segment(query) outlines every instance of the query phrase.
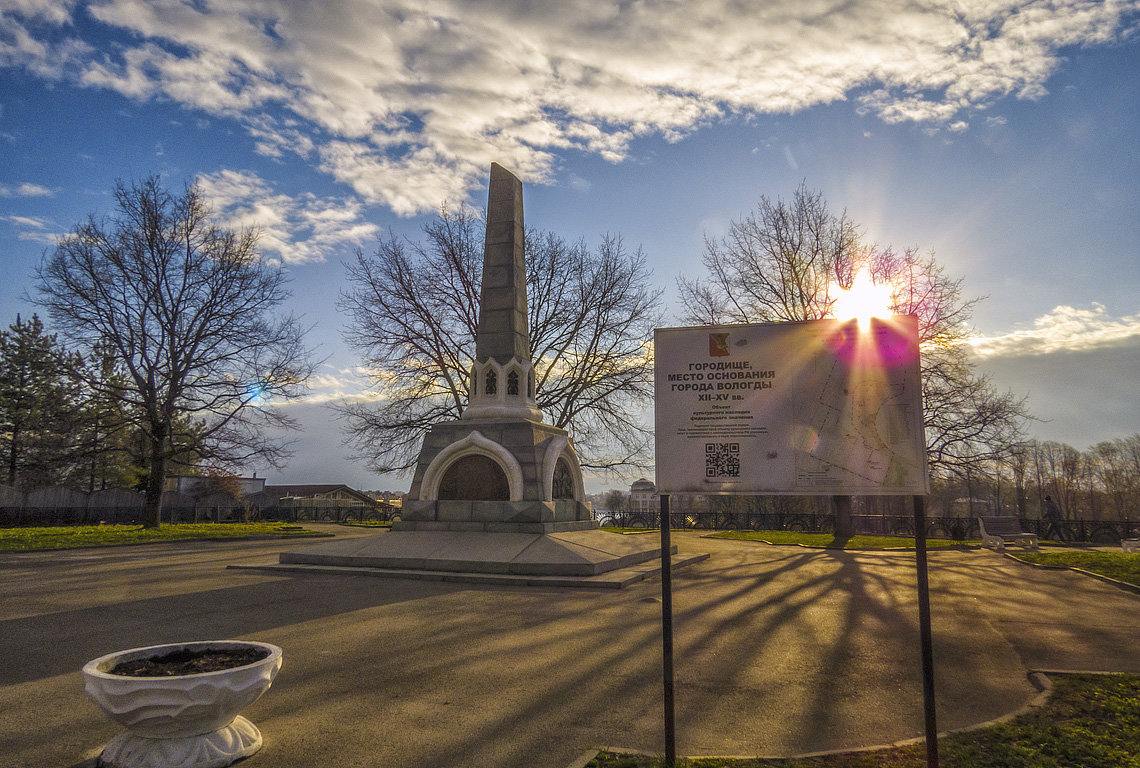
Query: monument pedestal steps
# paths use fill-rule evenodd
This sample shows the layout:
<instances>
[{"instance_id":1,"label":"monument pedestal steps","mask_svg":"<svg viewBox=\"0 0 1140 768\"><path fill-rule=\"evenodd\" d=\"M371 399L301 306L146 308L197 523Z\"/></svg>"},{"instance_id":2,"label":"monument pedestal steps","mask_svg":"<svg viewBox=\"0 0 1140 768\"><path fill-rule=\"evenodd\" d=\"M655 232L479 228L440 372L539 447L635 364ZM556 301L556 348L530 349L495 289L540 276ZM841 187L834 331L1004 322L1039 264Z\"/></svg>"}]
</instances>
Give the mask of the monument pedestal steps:
<instances>
[{"instance_id":1,"label":"monument pedestal steps","mask_svg":"<svg viewBox=\"0 0 1140 768\"><path fill-rule=\"evenodd\" d=\"M624 535L595 529L542 534L417 529L409 531L394 530L367 537L335 541L280 554L278 565L236 566L243 569L270 572L299 572L355 575L465 583L596 588L620 588L660 574L660 546L654 533ZM672 555L674 569L707 559L707 554Z\"/></svg>"}]
</instances>

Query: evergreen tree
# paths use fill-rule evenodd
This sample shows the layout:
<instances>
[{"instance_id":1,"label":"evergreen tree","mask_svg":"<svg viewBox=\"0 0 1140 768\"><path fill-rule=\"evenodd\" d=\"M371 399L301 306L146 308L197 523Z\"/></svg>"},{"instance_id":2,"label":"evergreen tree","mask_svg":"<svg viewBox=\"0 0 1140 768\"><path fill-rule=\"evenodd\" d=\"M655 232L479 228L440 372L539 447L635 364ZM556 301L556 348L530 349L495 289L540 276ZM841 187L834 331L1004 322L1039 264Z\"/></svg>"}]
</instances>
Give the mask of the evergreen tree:
<instances>
[{"instance_id":1,"label":"evergreen tree","mask_svg":"<svg viewBox=\"0 0 1140 768\"><path fill-rule=\"evenodd\" d=\"M29 488L66 482L76 470L75 436L79 410L77 388L73 374L81 362L80 357L69 352L58 343L55 336L46 334L39 318L34 315L29 322L19 318L5 331L0 331L0 453L7 485Z\"/></svg>"}]
</instances>

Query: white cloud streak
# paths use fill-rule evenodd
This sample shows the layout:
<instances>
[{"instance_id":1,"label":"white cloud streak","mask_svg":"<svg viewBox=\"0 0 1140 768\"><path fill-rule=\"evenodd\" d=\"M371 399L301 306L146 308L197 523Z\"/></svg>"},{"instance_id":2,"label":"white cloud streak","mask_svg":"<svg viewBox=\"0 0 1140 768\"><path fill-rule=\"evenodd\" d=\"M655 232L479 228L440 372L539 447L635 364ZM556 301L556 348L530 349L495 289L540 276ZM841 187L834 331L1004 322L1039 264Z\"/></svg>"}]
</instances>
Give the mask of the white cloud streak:
<instances>
[{"instance_id":1,"label":"white cloud streak","mask_svg":"<svg viewBox=\"0 0 1140 768\"><path fill-rule=\"evenodd\" d=\"M363 369L335 369L326 364L320 371L309 378L307 382L308 390L304 396L293 401L273 404L277 407L293 407L305 405L336 405L365 402L379 402L383 397L371 390L367 374Z\"/></svg>"},{"instance_id":2,"label":"white cloud streak","mask_svg":"<svg viewBox=\"0 0 1140 768\"><path fill-rule=\"evenodd\" d=\"M538 3L449 0L340 0L334 3L289 3L282 0L237 0L211 4L161 0L97 0L87 3L40 0L0 0L0 66L21 67L42 77L113 90L135 99L169 99L188 108L240 120L265 156L297 153L371 202L408 215L430 210L446 199L462 199L479 184L490 160L506 162L529 182L551 181L559 174L558 154L579 151L620 163L637 136L658 135L673 141L710 122L736 114L789 113L845 99L888 123L913 122L962 132L978 112L1002 97L1040 99L1067 46L1105 44L1130 33L1140 0L930 0L900 4L896 0L772 2L644 0L626 4L590 0ZM84 13L120 42L81 38L73 21Z\"/></svg>"},{"instance_id":3,"label":"white cloud streak","mask_svg":"<svg viewBox=\"0 0 1140 768\"><path fill-rule=\"evenodd\" d=\"M8 224L17 230L17 239L30 242L36 242L48 245L54 245L68 233L54 231L54 224L44 218L14 215L0 215L0 221Z\"/></svg>"},{"instance_id":4,"label":"white cloud streak","mask_svg":"<svg viewBox=\"0 0 1140 768\"><path fill-rule=\"evenodd\" d=\"M10 185L0 184L0 197L9 198L42 197L49 197L53 195L53 191L46 187L33 183L23 182L14 186Z\"/></svg>"},{"instance_id":5,"label":"white cloud streak","mask_svg":"<svg viewBox=\"0 0 1140 768\"><path fill-rule=\"evenodd\" d=\"M1113 319L1102 304L1095 303L1088 310L1061 305L1034 321L1032 327L1019 329L1006 334L976 337L969 342L976 354L982 358L1036 356L1065 351L1087 351L1121 344L1140 338L1140 314Z\"/></svg>"}]
</instances>

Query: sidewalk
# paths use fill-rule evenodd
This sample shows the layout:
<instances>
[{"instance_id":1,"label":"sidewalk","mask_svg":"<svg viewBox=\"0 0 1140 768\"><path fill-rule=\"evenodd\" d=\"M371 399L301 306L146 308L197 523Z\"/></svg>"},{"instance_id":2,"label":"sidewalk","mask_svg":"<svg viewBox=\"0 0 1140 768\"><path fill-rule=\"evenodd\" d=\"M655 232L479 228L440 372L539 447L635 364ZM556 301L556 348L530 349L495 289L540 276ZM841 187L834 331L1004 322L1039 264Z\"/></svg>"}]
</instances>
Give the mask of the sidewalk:
<instances>
[{"instance_id":1,"label":"sidewalk","mask_svg":"<svg viewBox=\"0 0 1140 768\"><path fill-rule=\"evenodd\" d=\"M82 695L82 663L115 649L182 640L246 637L282 646L285 666L268 694L243 713L261 728L266 746L243 767L308 768L324 765L408 768L564 768L590 747L608 744L659 752L662 747L659 579L613 591L488 587L345 576L275 575L225 569L227 565L276 562L280 542L241 542L0 555L0 755L22 768L72 768L95 756L118 728ZM674 581L678 748L681 754L788 754L875 744L922 735L922 712L913 554L807 550L677 535L673 539L683 551L711 551L712 558L677 572ZM1033 569L986 550L930 552L938 714L941 731L984 721L1020 707L1036 693L1025 677L1028 668L1140 671L1140 597L1071 572Z\"/></svg>"}]
</instances>

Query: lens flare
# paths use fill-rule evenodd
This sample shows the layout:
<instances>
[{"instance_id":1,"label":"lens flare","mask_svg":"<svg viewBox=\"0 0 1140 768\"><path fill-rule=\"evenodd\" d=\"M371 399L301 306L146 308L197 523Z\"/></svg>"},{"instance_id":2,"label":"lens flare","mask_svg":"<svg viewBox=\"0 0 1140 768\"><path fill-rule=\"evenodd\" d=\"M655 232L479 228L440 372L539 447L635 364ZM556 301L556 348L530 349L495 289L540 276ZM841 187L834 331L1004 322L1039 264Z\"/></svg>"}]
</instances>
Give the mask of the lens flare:
<instances>
[{"instance_id":1,"label":"lens flare","mask_svg":"<svg viewBox=\"0 0 1140 768\"><path fill-rule=\"evenodd\" d=\"M248 401L254 405L261 405L269 399L269 387L267 383L263 382L257 382L248 386L246 390L246 396Z\"/></svg>"},{"instance_id":2,"label":"lens flare","mask_svg":"<svg viewBox=\"0 0 1140 768\"><path fill-rule=\"evenodd\" d=\"M892 367L908 365L918 354L918 335L917 320L912 316L897 316L889 318L872 318L868 330L860 329L854 319L840 323L823 340L833 356L847 365L856 368Z\"/></svg>"}]
</instances>

